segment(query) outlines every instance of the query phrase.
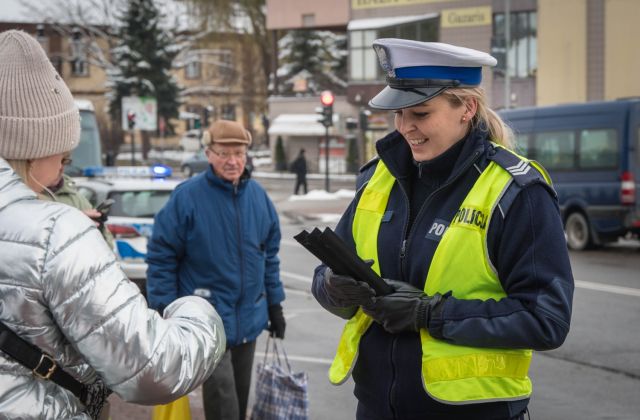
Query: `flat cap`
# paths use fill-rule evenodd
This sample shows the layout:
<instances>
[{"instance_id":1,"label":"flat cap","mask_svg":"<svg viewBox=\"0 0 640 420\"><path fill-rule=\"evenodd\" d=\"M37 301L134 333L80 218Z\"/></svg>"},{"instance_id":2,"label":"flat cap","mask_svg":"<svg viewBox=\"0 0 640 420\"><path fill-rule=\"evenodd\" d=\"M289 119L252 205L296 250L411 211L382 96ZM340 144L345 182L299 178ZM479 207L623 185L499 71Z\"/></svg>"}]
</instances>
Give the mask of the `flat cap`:
<instances>
[{"instance_id":1,"label":"flat cap","mask_svg":"<svg viewBox=\"0 0 640 420\"><path fill-rule=\"evenodd\" d=\"M249 132L238 122L229 120L218 120L213 123L203 132L202 143L206 148L213 143L226 143L245 144L248 146L251 144L252 138Z\"/></svg>"}]
</instances>

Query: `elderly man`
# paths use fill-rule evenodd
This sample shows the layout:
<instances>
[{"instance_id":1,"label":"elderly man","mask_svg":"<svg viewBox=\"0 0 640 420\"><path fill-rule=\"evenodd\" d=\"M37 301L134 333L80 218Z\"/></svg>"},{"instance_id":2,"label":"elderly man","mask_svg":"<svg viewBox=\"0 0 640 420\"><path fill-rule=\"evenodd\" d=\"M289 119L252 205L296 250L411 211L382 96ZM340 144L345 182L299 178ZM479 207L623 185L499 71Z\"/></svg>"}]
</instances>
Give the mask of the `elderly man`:
<instances>
[{"instance_id":1,"label":"elderly man","mask_svg":"<svg viewBox=\"0 0 640 420\"><path fill-rule=\"evenodd\" d=\"M282 284L279 277L279 261L278 254L281 235L277 213L265 190L255 181L250 179L249 171L245 170L247 149L251 142L251 135L238 122L221 120L214 123L205 131L202 140L210 166L208 170L179 185L166 205L156 216L154 231L148 246L147 294L150 306L161 310L179 296L192 295L201 296L209 301L222 317L227 335L227 350L223 359L202 389L206 419L245 419L256 338L266 327L276 338L284 338L285 324L281 303L285 298Z\"/></svg>"}]
</instances>

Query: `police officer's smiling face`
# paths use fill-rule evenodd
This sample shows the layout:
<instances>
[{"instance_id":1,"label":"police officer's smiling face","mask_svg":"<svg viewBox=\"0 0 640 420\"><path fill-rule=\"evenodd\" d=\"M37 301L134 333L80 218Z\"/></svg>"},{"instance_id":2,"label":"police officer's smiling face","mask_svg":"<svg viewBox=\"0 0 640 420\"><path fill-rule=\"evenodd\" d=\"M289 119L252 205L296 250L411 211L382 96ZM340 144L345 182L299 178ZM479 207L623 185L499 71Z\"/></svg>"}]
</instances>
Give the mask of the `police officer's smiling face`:
<instances>
[{"instance_id":1,"label":"police officer's smiling face","mask_svg":"<svg viewBox=\"0 0 640 420\"><path fill-rule=\"evenodd\" d=\"M395 128L403 135L410 147L415 161L422 161L430 160L440 155L465 136L469 128L470 120L475 112L475 106L470 107L466 105L454 106L441 94L420 105L402 109L395 111Z\"/></svg>"}]
</instances>

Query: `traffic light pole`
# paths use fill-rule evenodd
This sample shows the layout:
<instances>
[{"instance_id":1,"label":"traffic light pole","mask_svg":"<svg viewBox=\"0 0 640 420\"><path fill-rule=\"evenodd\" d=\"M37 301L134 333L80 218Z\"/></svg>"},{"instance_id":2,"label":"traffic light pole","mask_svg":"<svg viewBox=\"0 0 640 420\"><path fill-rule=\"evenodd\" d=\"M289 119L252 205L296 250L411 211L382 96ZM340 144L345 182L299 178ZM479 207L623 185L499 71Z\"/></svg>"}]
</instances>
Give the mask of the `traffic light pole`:
<instances>
[{"instance_id":1,"label":"traffic light pole","mask_svg":"<svg viewBox=\"0 0 640 420\"><path fill-rule=\"evenodd\" d=\"M330 192L329 175L329 149L330 151L329 144L329 127L325 125L325 188L326 192Z\"/></svg>"},{"instance_id":2,"label":"traffic light pole","mask_svg":"<svg viewBox=\"0 0 640 420\"><path fill-rule=\"evenodd\" d=\"M131 166L135 166L135 135L134 137L135 122L136 116L134 112L128 110L127 115L127 122L129 130L130 135L131 149Z\"/></svg>"},{"instance_id":3,"label":"traffic light pole","mask_svg":"<svg viewBox=\"0 0 640 420\"><path fill-rule=\"evenodd\" d=\"M130 135L131 149L131 166L135 166L135 156L134 158L135 149L134 130L132 129L129 130Z\"/></svg>"}]
</instances>

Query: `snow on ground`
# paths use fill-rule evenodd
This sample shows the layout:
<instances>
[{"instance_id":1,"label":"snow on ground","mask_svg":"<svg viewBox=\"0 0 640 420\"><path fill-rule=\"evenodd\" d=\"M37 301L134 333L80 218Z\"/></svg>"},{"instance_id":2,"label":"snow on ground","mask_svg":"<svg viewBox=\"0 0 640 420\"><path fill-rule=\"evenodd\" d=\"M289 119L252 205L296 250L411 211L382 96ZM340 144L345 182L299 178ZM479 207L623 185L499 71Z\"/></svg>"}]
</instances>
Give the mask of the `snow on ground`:
<instances>
[{"instance_id":1,"label":"snow on ground","mask_svg":"<svg viewBox=\"0 0 640 420\"><path fill-rule=\"evenodd\" d=\"M307 194L303 195L293 195L288 198L288 201L303 201L305 200L316 201L335 200L343 198L353 198L355 195L355 190L341 189L333 193L330 193L323 190L310 190Z\"/></svg>"}]
</instances>

